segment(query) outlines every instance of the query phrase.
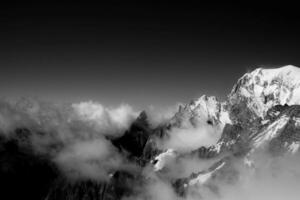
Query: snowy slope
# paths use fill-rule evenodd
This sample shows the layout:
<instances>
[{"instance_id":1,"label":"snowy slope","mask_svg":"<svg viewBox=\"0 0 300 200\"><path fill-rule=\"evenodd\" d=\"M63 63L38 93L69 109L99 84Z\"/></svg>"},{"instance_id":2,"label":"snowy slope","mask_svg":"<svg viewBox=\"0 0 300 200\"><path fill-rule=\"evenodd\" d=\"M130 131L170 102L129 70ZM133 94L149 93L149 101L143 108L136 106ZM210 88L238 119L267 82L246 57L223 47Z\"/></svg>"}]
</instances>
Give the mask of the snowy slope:
<instances>
[{"instance_id":1,"label":"snowy slope","mask_svg":"<svg viewBox=\"0 0 300 200\"><path fill-rule=\"evenodd\" d=\"M300 69L290 65L275 69L265 69L259 68L241 77L228 97L228 101L219 103L215 97L209 97L204 95L199 98L180 108L169 124L173 126L184 128L191 124L195 126L199 125L204 127L208 124L215 127L221 127L223 133L218 143L208 148L201 147L197 152L204 151L208 154L219 156L223 154L228 155L232 154L236 157L241 157L245 165L249 167L256 165L247 156L256 149L264 147L275 153L282 151L293 153L299 152L300 144L300 106L291 107L291 105L300 104ZM154 166L156 172L160 170L171 160L179 156L171 150L166 150L155 158L156 162ZM199 172L199 175L190 179L187 185L202 184L210 180L211 176L220 169L215 167L213 171ZM241 117L250 123L240 123L240 121L232 121L231 118L239 118ZM234 112L229 107L237 107L242 111L239 113ZM248 110L251 112L243 112Z\"/></svg>"},{"instance_id":2,"label":"snowy slope","mask_svg":"<svg viewBox=\"0 0 300 200\"><path fill-rule=\"evenodd\" d=\"M180 107L178 111L172 119L170 123L174 126L181 127L186 127L191 125L196 126L199 124L204 124L217 125L222 127L227 123L231 123L231 121L229 117L229 114L225 108L225 104L220 102L215 98L217 97L211 96L209 97L205 95L204 95L199 98L195 100L192 100L188 105L187 103L184 107Z\"/></svg>"},{"instance_id":3,"label":"snowy slope","mask_svg":"<svg viewBox=\"0 0 300 200\"><path fill-rule=\"evenodd\" d=\"M240 78L229 95L229 101L232 105L238 103L242 101L246 101L248 106L256 115L260 117L264 117L268 109L275 105L282 105L287 104L289 105L300 104L300 68L290 65L274 69L267 69L259 68L251 72L246 74Z\"/></svg>"}]
</instances>

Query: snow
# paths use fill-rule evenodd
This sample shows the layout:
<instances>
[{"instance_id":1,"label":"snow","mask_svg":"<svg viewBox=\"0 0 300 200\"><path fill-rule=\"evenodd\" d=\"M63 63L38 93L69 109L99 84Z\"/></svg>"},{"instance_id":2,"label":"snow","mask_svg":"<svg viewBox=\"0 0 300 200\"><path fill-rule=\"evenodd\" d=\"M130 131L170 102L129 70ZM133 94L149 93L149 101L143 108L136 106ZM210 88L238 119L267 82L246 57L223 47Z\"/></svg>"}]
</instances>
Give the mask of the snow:
<instances>
[{"instance_id":1,"label":"snow","mask_svg":"<svg viewBox=\"0 0 300 200\"><path fill-rule=\"evenodd\" d=\"M265 87L264 93L266 94L270 94L274 92L275 90L276 92L277 87L274 83L273 85L269 85L266 89Z\"/></svg>"},{"instance_id":2,"label":"snow","mask_svg":"<svg viewBox=\"0 0 300 200\"><path fill-rule=\"evenodd\" d=\"M240 94L245 97L250 98L251 97L251 93L245 88L242 87L240 90Z\"/></svg>"},{"instance_id":3,"label":"snow","mask_svg":"<svg viewBox=\"0 0 300 200\"><path fill-rule=\"evenodd\" d=\"M164 168L167 163L168 165L168 163L176 158L176 152L172 149L168 149L167 151L162 153L155 157L154 161L156 161L156 163L154 165L154 171L158 171Z\"/></svg>"},{"instance_id":4,"label":"snow","mask_svg":"<svg viewBox=\"0 0 300 200\"><path fill-rule=\"evenodd\" d=\"M287 116L283 116L271 124L263 131L257 135L254 139L254 146L257 147L258 147L265 143L265 142L270 140L275 137L279 133L280 129L282 129L286 124L290 118Z\"/></svg>"},{"instance_id":5,"label":"snow","mask_svg":"<svg viewBox=\"0 0 300 200\"><path fill-rule=\"evenodd\" d=\"M293 153L293 154L297 152L300 146L300 142L293 142L288 146L288 150L292 153Z\"/></svg>"},{"instance_id":6,"label":"snow","mask_svg":"<svg viewBox=\"0 0 300 200\"><path fill-rule=\"evenodd\" d=\"M221 148L224 143L225 142L218 142L217 144L213 146L214 150L218 153L220 152Z\"/></svg>"},{"instance_id":7,"label":"snow","mask_svg":"<svg viewBox=\"0 0 300 200\"><path fill-rule=\"evenodd\" d=\"M210 97L204 95L199 98L199 99L195 101L190 105L190 109L196 112L198 112L198 115L206 115L207 118L212 117L217 118L217 114L219 109L220 104L216 99L214 96Z\"/></svg>"},{"instance_id":8,"label":"snow","mask_svg":"<svg viewBox=\"0 0 300 200\"><path fill-rule=\"evenodd\" d=\"M224 125L222 126L225 126L225 124L232 124L232 122L230 118L229 112L225 109L225 105L226 107L225 103L221 103L221 109L219 118L220 122Z\"/></svg>"},{"instance_id":9,"label":"snow","mask_svg":"<svg viewBox=\"0 0 300 200\"><path fill-rule=\"evenodd\" d=\"M190 103L186 105L182 108L182 106L179 110L169 122L171 126L179 130L180 129L183 133L187 130L197 129L198 128L202 130L210 130L213 132L218 133L217 137L221 137L221 134L226 124L232 124L229 113L226 109L226 102L221 103L215 98L217 97L204 95L199 98L190 102ZM220 138L216 138L216 142L217 140Z\"/></svg>"},{"instance_id":10,"label":"snow","mask_svg":"<svg viewBox=\"0 0 300 200\"><path fill-rule=\"evenodd\" d=\"M262 120L261 123L263 125L267 124L270 120Z\"/></svg>"},{"instance_id":11,"label":"snow","mask_svg":"<svg viewBox=\"0 0 300 200\"><path fill-rule=\"evenodd\" d=\"M280 113L280 111L277 111L273 114L276 116L278 116Z\"/></svg>"},{"instance_id":12,"label":"snow","mask_svg":"<svg viewBox=\"0 0 300 200\"><path fill-rule=\"evenodd\" d=\"M295 122L295 126L298 127L300 127L300 118L299 117L295 117L293 118Z\"/></svg>"},{"instance_id":13,"label":"snow","mask_svg":"<svg viewBox=\"0 0 300 200\"><path fill-rule=\"evenodd\" d=\"M245 98L249 99L249 106L258 116L263 117L265 116L267 110L271 107L278 104L282 105L287 104L289 105L300 104L300 68L291 65L287 65L279 68L271 69L267 69L259 68L251 72L246 74L238 80L239 85L239 89L236 93L233 89L229 97L234 98L235 94L238 94L245 97ZM266 98L264 97L275 97L273 98Z\"/></svg>"},{"instance_id":14,"label":"snow","mask_svg":"<svg viewBox=\"0 0 300 200\"><path fill-rule=\"evenodd\" d=\"M203 184L208 180L209 180L213 173L214 172L209 172L205 174L201 174L197 176L197 178L191 180L189 184L192 185L199 184Z\"/></svg>"},{"instance_id":15,"label":"snow","mask_svg":"<svg viewBox=\"0 0 300 200\"><path fill-rule=\"evenodd\" d=\"M225 164L225 162L221 162L223 163L219 165L214 171L220 170Z\"/></svg>"},{"instance_id":16,"label":"snow","mask_svg":"<svg viewBox=\"0 0 300 200\"><path fill-rule=\"evenodd\" d=\"M259 85L254 85L254 90L253 88L255 96L258 97L259 97L262 92L263 92L264 88L263 86Z\"/></svg>"},{"instance_id":17,"label":"snow","mask_svg":"<svg viewBox=\"0 0 300 200\"><path fill-rule=\"evenodd\" d=\"M194 118L199 122L203 122L206 123L208 119L209 120L213 120L217 121L219 125L223 128L226 124L230 124L232 123L230 119L228 111L223 107L225 107L225 103L221 103L215 98L217 97L204 95L199 98L191 102L190 104L186 105L181 114L181 116L182 116L186 115L186 119L181 120L184 122L184 120L189 121L189 119L193 117Z\"/></svg>"},{"instance_id":18,"label":"snow","mask_svg":"<svg viewBox=\"0 0 300 200\"><path fill-rule=\"evenodd\" d=\"M214 173L222 168L225 164L225 162L222 162L218 167L211 171L206 173L202 173L200 174L195 178L190 180L189 185L195 185L199 184L201 185L205 183L211 178Z\"/></svg>"},{"instance_id":19,"label":"snow","mask_svg":"<svg viewBox=\"0 0 300 200\"><path fill-rule=\"evenodd\" d=\"M235 144L236 140L232 139L226 142L226 146L230 146L234 144Z\"/></svg>"},{"instance_id":20,"label":"snow","mask_svg":"<svg viewBox=\"0 0 300 200\"><path fill-rule=\"evenodd\" d=\"M286 80L297 81L297 80L300 75L300 68L297 67L292 65L287 65L282 67L270 69L265 69L259 68L263 76L265 81L271 82L274 78L275 77L281 77L281 79Z\"/></svg>"},{"instance_id":21,"label":"snow","mask_svg":"<svg viewBox=\"0 0 300 200\"><path fill-rule=\"evenodd\" d=\"M251 160L246 156L244 159L244 162L247 167L253 167L254 165L253 161Z\"/></svg>"}]
</instances>

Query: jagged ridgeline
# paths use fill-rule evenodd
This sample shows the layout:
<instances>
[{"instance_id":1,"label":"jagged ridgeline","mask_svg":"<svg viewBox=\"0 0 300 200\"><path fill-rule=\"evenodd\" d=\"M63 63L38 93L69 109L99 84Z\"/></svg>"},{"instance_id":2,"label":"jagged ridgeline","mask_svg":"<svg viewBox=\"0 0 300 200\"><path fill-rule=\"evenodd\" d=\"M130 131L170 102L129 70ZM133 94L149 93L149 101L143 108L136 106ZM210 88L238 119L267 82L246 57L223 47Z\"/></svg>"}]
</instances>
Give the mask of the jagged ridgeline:
<instances>
[{"instance_id":1,"label":"jagged ridgeline","mask_svg":"<svg viewBox=\"0 0 300 200\"><path fill-rule=\"evenodd\" d=\"M203 188L216 195L220 194L219 181L234 184L240 177L240 168L255 171L256 167L255 156L262 152L271 157L290 156L298 154L300 143L300 69L294 66L285 66L277 69L267 69L259 68L242 76L234 86L226 101L220 102L214 97L203 96L179 108L175 115L168 121L153 127L148 119L146 111L141 112L125 131L117 135L104 135L105 139L112 147L114 154L121 162L114 162L108 165L96 163L95 166L99 166L109 174L106 178L99 178L82 177L70 178L52 156L65 144L55 143L48 146L51 151L36 151L36 147L32 141L37 132L25 124L7 133L0 134L0 184L1 192L6 199L83 200L148 199L154 199L147 191L152 183L158 181L169 184L177 197L186 198L190 191L198 191L200 196ZM5 119L6 110L2 107L0 115L2 123L10 119ZM48 132L38 132L39 138L50 137ZM128 167L119 167L124 165Z\"/></svg>"}]
</instances>

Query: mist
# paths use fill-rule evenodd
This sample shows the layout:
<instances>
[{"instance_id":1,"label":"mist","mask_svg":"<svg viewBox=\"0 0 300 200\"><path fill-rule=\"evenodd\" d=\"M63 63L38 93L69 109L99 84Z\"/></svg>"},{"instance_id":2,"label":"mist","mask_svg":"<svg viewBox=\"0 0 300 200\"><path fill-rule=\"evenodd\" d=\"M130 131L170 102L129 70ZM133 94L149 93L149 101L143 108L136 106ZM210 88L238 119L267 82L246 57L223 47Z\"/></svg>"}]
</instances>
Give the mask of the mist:
<instances>
[{"instance_id":1,"label":"mist","mask_svg":"<svg viewBox=\"0 0 300 200\"><path fill-rule=\"evenodd\" d=\"M168 132L168 136L162 139L157 141L160 146L160 148L165 149L173 149L177 151L182 153L185 152L189 152L198 148L203 147L208 147L216 144L219 139L220 139L222 132L222 127L220 126L213 126L206 123L198 123L196 126L190 125L183 127L174 127L169 131Z\"/></svg>"},{"instance_id":2,"label":"mist","mask_svg":"<svg viewBox=\"0 0 300 200\"><path fill-rule=\"evenodd\" d=\"M146 111L150 125L154 128L165 123L169 122L178 110L179 108L183 103L177 103L171 106L160 107L154 106L152 105L147 107Z\"/></svg>"},{"instance_id":3,"label":"mist","mask_svg":"<svg viewBox=\"0 0 300 200\"><path fill-rule=\"evenodd\" d=\"M7 138L19 137L14 135L14 130L25 128L29 130L26 141L19 141L24 145L31 149L38 154L48 156L61 170L68 177L72 179L80 179L107 180L112 172L121 168L125 169L127 162L106 137L120 137L137 116L137 112L132 109L129 105L121 105L115 108L106 107L99 103L90 101L71 104L56 104L35 99L24 99L26 98L11 102L1 100L0 105L0 134Z\"/></svg>"},{"instance_id":4,"label":"mist","mask_svg":"<svg viewBox=\"0 0 300 200\"><path fill-rule=\"evenodd\" d=\"M168 171L160 171L157 175L150 171L147 172L149 179L141 191L141 194L127 199L138 200L161 200L165 199L186 200L197 200L201 199L206 200L238 200L242 199L249 200L278 200L285 199L294 200L299 199L300 165L300 159L299 154L293 155L288 155L277 157L273 157L269 154L265 152L257 152L249 158L255 163L255 166L250 167L243 162L243 160L238 159L234 161L233 165L235 173L230 175L226 169L220 172L204 183L199 183L188 186L186 194L182 196L178 194L170 183L170 177L171 173ZM191 164L191 160L189 161L185 160L187 165L176 164L174 161L171 165L173 167L168 169L172 170L177 169L179 173L182 169L183 165L187 171ZM201 171L199 163L202 162L202 169L207 169L207 166L211 165L211 161L199 160L195 162ZM167 178L161 174L164 173L168 174ZM177 176L173 174L172 178L178 178L178 174Z\"/></svg>"},{"instance_id":5,"label":"mist","mask_svg":"<svg viewBox=\"0 0 300 200\"><path fill-rule=\"evenodd\" d=\"M21 140L22 145L26 145L39 155L47 156L69 180L75 181L80 180L109 181L116 170L135 171L138 167L142 172L144 178L141 185L136 179L135 193L122 199L127 200L195 200L199 199L208 200L237 200L241 199L252 200L276 200L284 199L295 200L299 198L300 169L300 161L299 152L293 155L287 154L279 156L274 156L265 151L259 150L252 152L246 157L256 165L252 166L246 165L243 159L233 157L231 166L233 170L229 174L225 166L208 178L207 182L192 184L186 183L184 195L178 193L173 184L176 180L188 177L199 172L207 173L210 167L225 157L218 157L211 159L202 159L196 156L189 156L185 154L201 147L208 147L216 144L222 133L222 127L201 123L196 126L174 127L168 131L167 136L156 141L160 149L173 151L171 158L166 161L161 169L155 170L154 163L149 163L142 169L133 162L128 160L111 142L108 138L121 137L137 117L139 112L129 105L123 104L117 107L107 107L98 102L89 101L70 104L58 104L32 99L22 99L15 102L0 100L0 135L6 138L16 138L14 131L19 128L27 128L30 132L25 142ZM169 114L162 114L157 119L164 121L171 118ZM153 121L155 114L150 121L154 124L161 124ZM176 109L165 108L173 113Z\"/></svg>"},{"instance_id":6,"label":"mist","mask_svg":"<svg viewBox=\"0 0 300 200\"><path fill-rule=\"evenodd\" d=\"M223 183L219 183L220 191L219 197L214 197L215 199L230 200L246 199L247 200L276 200L285 199L294 200L299 199L299 190L300 174L300 170L298 166L300 166L300 159L299 154L293 156L289 155L282 157L272 157L267 154L263 154L258 153L253 159L255 163L255 169L246 169L242 166L238 169L239 173L239 179L236 183L232 184L227 184ZM209 195L205 198L210 200L213 195L209 196Z\"/></svg>"}]
</instances>

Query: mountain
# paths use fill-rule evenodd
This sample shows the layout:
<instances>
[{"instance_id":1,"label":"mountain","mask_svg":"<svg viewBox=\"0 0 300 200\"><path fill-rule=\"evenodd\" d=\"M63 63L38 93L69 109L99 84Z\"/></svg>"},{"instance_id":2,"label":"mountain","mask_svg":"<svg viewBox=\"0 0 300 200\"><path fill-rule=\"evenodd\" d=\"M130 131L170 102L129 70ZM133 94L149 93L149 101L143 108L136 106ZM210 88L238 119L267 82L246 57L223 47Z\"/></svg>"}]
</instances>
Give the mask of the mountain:
<instances>
[{"instance_id":1,"label":"mountain","mask_svg":"<svg viewBox=\"0 0 300 200\"><path fill-rule=\"evenodd\" d=\"M107 135L106 138L125 161L134 166L134 170L112 169L109 179L99 181L86 179L70 180L63 173L48 154L36 153L32 144L32 129L24 127L20 127L14 130L9 137L0 135L0 159L2 164L0 168L0 183L5 193L10 194L10 199L17 199L24 198L29 199L60 200L64 199L77 200L108 200L139 196L148 185L158 180L170 184L179 196L185 197L189 191L204 188L218 195L220 191L218 182L225 182L234 183L241 177L241 168L248 170L255 170L257 165L254 157L263 152L272 157L298 154L300 146L300 69L294 66L289 65L274 69L267 69L259 68L242 76L237 82L224 102L220 102L217 98L204 95L180 107L173 117L168 121L153 128L150 124L146 111L142 112L123 134L116 136ZM191 147L184 151L177 149L168 148L161 143L169 140L176 134L180 134L184 137L189 137L189 134L203 134L204 131L207 138L214 132L215 142L200 143L195 149ZM55 144L55 149L59 149L61 144ZM38 133L42 136L46 133Z\"/></svg>"},{"instance_id":2,"label":"mountain","mask_svg":"<svg viewBox=\"0 0 300 200\"><path fill-rule=\"evenodd\" d=\"M205 123L211 125L215 125L223 126L228 123L231 123L228 113L225 108L225 104L218 101L216 97L209 97L205 95L204 95L199 98L200 99L192 100L188 105L187 103L184 107L180 106L178 111L174 116L169 122L171 126L181 127L185 127L190 125L195 126L196 126L200 123Z\"/></svg>"},{"instance_id":3,"label":"mountain","mask_svg":"<svg viewBox=\"0 0 300 200\"><path fill-rule=\"evenodd\" d=\"M181 188L185 185L204 185L209 184L217 179L218 180L228 179L229 174L231 179L236 179L239 175L239 171L235 169L237 167L232 165L237 159L242 163L241 165L247 168L255 169L256 163L250 157L254 157L262 151L267 152L267 155L275 157L282 156L286 154L292 155L299 152L300 142L300 126L299 122L300 112L300 105L285 106L277 105L267 111L265 118L259 125L251 130L238 124L233 125L229 125L225 127L221 138L215 146L209 148L208 153L213 152L214 158L218 158L214 165L213 165L205 171L198 172L184 179L176 181L182 183Z\"/></svg>"},{"instance_id":4,"label":"mountain","mask_svg":"<svg viewBox=\"0 0 300 200\"><path fill-rule=\"evenodd\" d=\"M179 194L183 194L189 186L206 184L212 180L230 174L234 177L238 176L232 165L232 160L238 159L246 166L254 167L255 163L249 159L256 152L262 149L274 156L279 156L288 153L294 154L299 151L300 143L300 118L300 69L294 66L289 65L280 68L272 69L267 69L259 68L242 76L234 86L226 101L224 102L218 102L215 97L209 97L203 96L181 108L170 121L171 127L183 127L188 123L195 125L195 122L204 121L213 126L222 125L222 133L220 138L216 144L208 147L203 146L187 154L203 159L217 159L214 163L205 170L200 171L182 179L175 180L175 185ZM155 168L158 172L168 166L168 162L173 162L182 158L181 154L172 149L168 149L163 152L154 158L155 162Z\"/></svg>"},{"instance_id":5,"label":"mountain","mask_svg":"<svg viewBox=\"0 0 300 200\"><path fill-rule=\"evenodd\" d=\"M254 115L258 117L264 117L267 111L272 107L276 105L296 105L300 103L300 68L290 65L279 68L273 69L267 69L259 68L253 71L242 76L234 86L231 92L228 97L229 104L231 105L233 110L235 109L235 105L245 104L247 109ZM239 116L239 112L233 113L236 117Z\"/></svg>"}]
</instances>

